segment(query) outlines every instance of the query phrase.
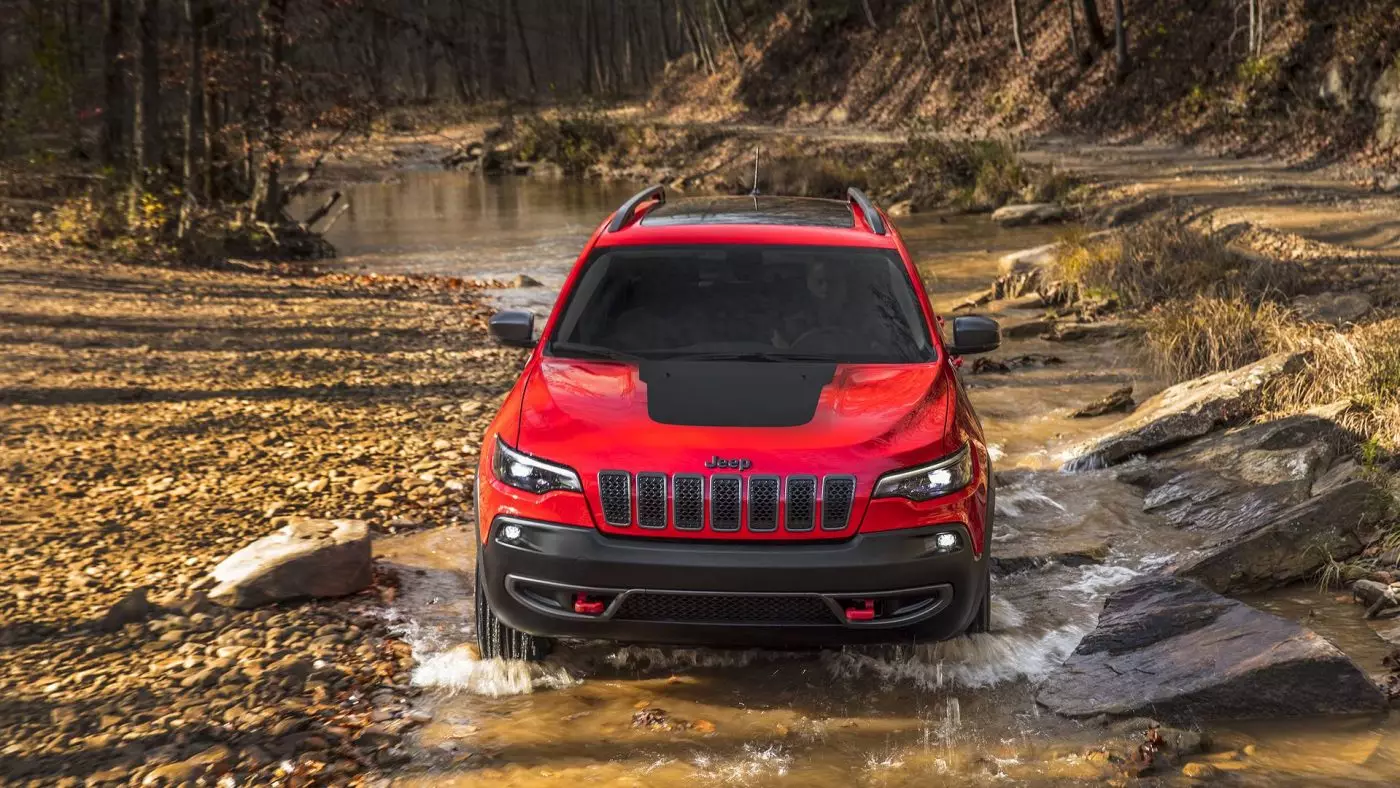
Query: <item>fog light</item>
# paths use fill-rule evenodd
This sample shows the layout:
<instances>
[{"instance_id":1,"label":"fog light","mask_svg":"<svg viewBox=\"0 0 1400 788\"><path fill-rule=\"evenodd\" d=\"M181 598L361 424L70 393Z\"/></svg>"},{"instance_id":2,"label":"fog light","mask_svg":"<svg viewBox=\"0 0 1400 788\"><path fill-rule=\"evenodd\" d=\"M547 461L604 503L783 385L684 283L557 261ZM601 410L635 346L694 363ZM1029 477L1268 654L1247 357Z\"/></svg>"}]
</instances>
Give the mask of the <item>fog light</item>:
<instances>
[{"instance_id":1,"label":"fog light","mask_svg":"<svg viewBox=\"0 0 1400 788\"><path fill-rule=\"evenodd\" d=\"M949 553L958 551L961 547L961 538L959 534L955 532L941 532L936 534L932 541L931 546L936 553Z\"/></svg>"},{"instance_id":2,"label":"fog light","mask_svg":"<svg viewBox=\"0 0 1400 788\"><path fill-rule=\"evenodd\" d=\"M502 527L500 534L501 541L513 542L518 540L522 537L523 532L519 525L507 524Z\"/></svg>"}]
</instances>

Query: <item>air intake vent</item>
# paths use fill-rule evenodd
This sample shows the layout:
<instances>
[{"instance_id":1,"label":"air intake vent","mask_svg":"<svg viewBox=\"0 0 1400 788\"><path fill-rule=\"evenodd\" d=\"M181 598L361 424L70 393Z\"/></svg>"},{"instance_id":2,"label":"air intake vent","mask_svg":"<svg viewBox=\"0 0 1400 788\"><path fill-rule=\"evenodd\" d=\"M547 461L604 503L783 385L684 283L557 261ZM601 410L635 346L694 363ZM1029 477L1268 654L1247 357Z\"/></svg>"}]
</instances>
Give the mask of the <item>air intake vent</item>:
<instances>
[{"instance_id":1,"label":"air intake vent","mask_svg":"<svg viewBox=\"0 0 1400 788\"><path fill-rule=\"evenodd\" d=\"M634 592L625 597L613 618L620 620L670 622L830 625L838 623L830 607L818 596L741 595Z\"/></svg>"},{"instance_id":2,"label":"air intake vent","mask_svg":"<svg viewBox=\"0 0 1400 788\"><path fill-rule=\"evenodd\" d=\"M813 529L815 522L816 478L809 476L795 476L787 478L785 527L790 531L809 531Z\"/></svg>"},{"instance_id":3,"label":"air intake vent","mask_svg":"<svg viewBox=\"0 0 1400 788\"><path fill-rule=\"evenodd\" d=\"M822 502L822 530L843 530L849 521L854 495L855 483L854 478L847 476L830 476L823 479Z\"/></svg>"},{"instance_id":4,"label":"air intake vent","mask_svg":"<svg viewBox=\"0 0 1400 788\"><path fill-rule=\"evenodd\" d=\"M739 531L741 520L741 477L729 475L722 476L716 475L711 479L711 528L716 531Z\"/></svg>"},{"instance_id":5,"label":"air intake vent","mask_svg":"<svg viewBox=\"0 0 1400 788\"><path fill-rule=\"evenodd\" d=\"M638 473L637 478L637 522L640 527L659 529L665 528L667 511L666 496L666 476L660 473Z\"/></svg>"},{"instance_id":6,"label":"air intake vent","mask_svg":"<svg viewBox=\"0 0 1400 788\"><path fill-rule=\"evenodd\" d=\"M620 471L601 471L598 478L604 518L608 524L616 526L630 526L632 521L631 488L631 478L629 473Z\"/></svg>"},{"instance_id":7,"label":"air intake vent","mask_svg":"<svg viewBox=\"0 0 1400 788\"><path fill-rule=\"evenodd\" d=\"M686 530L701 530L704 525L704 479L701 475L679 474L673 478L674 494L674 524L677 529Z\"/></svg>"},{"instance_id":8,"label":"air intake vent","mask_svg":"<svg viewBox=\"0 0 1400 788\"><path fill-rule=\"evenodd\" d=\"M759 532L774 531L778 526L779 479L775 476L757 476L749 478L748 513L748 530Z\"/></svg>"}]
</instances>

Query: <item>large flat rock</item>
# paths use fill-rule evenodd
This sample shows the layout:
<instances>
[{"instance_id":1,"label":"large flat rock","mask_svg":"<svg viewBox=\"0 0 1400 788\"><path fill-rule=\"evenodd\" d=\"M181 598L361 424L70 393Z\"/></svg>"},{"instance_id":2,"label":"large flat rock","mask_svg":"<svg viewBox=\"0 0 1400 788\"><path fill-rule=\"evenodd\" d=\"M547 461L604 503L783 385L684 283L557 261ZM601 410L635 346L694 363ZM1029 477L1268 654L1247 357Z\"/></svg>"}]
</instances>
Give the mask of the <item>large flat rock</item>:
<instances>
[{"instance_id":1,"label":"large flat rock","mask_svg":"<svg viewBox=\"0 0 1400 788\"><path fill-rule=\"evenodd\" d=\"M212 573L216 585L208 594L210 601L230 607L247 608L288 600L345 596L362 590L372 583L372 550L366 522L358 520L291 518L287 525L235 552L216 566Z\"/></svg>"},{"instance_id":2,"label":"large flat rock","mask_svg":"<svg viewBox=\"0 0 1400 788\"><path fill-rule=\"evenodd\" d=\"M1345 560L1358 554L1376 537L1388 511L1388 496L1367 479L1347 477L1318 494L1273 515L1249 519L1246 511L1239 524L1183 561L1176 569L1177 575L1196 579L1216 591L1235 593L1269 589L1312 577L1328 560Z\"/></svg>"},{"instance_id":3,"label":"large flat rock","mask_svg":"<svg viewBox=\"0 0 1400 788\"><path fill-rule=\"evenodd\" d=\"M1218 427L1236 421L1251 412L1263 387L1279 377L1299 370L1305 361L1305 355L1298 353L1279 353L1238 369L1218 373L1169 387L1141 404L1135 412L1069 452L1064 463L1066 471L1111 465L1136 455L1159 451L1207 434Z\"/></svg>"},{"instance_id":4,"label":"large flat rock","mask_svg":"<svg viewBox=\"0 0 1400 788\"><path fill-rule=\"evenodd\" d=\"M1191 580L1156 576L1117 591L1107 598L1097 628L1081 642L1064 665L1041 684L1036 700L1057 713L1078 718L1097 715L1149 716L1180 722L1380 711L1387 704L1383 693L1354 662L1321 637L1299 625L1219 595Z\"/></svg>"},{"instance_id":5,"label":"large flat rock","mask_svg":"<svg viewBox=\"0 0 1400 788\"><path fill-rule=\"evenodd\" d=\"M995 210L990 217L993 222L1005 227L1011 227L1060 222L1067 218L1067 211L1063 206L1053 203L1007 204Z\"/></svg>"},{"instance_id":6,"label":"large flat rock","mask_svg":"<svg viewBox=\"0 0 1400 788\"><path fill-rule=\"evenodd\" d=\"M1363 550L1386 519L1389 499L1345 453L1354 439L1321 411L1220 431L1160 453L1142 467L1121 466L1120 476L1133 478L1144 491L1143 508L1173 526L1199 535L1202 541L1177 561L1176 572L1224 593L1262 590L1311 577L1329 560L1345 560Z\"/></svg>"}]
</instances>

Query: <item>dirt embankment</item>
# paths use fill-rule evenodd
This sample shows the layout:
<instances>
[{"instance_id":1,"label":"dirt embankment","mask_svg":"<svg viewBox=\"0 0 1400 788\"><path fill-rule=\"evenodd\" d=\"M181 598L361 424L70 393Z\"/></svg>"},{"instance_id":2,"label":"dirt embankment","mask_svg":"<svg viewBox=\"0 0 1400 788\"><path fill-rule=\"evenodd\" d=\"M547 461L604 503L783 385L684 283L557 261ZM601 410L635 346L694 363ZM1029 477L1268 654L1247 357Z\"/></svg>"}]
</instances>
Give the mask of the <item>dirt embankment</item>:
<instances>
[{"instance_id":1,"label":"dirt embankment","mask_svg":"<svg viewBox=\"0 0 1400 788\"><path fill-rule=\"evenodd\" d=\"M240 784L262 784L293 773L317 785L342 783L399 760L398 738L416 723L406 705L408 650L391 636L379 612L394 593L394 578L380 572L371 591L335 602L236 611L213 607L189 591L218 560L294 515L366 518L379 533L458 521L467 516L477 448L495 401L513 382L519 355L485 343L485 308L472 290L442 281L192 272L48 257L12 235L0 243L0 532L6 537L0 591L0 776L155 784L232 773Z\"/></svg>"},{"instance_id":2,"label":"dirt embankment","mask_svg":"<svg viewBox=\"0 0 1400 788\"><path fill-rule=\"evenodd\" d=\"M1393 173L1400 153L1400 12L1390 0L1267 2L1256 49L1251 49L1245 2L1136 1L1126 8L1129 69L1120 74L1113 52L1113 11L1110 2L1096 3L1108 37L1097 47L1091 40L1079 4L1052 0L1020 0L1023 57L1015 49L1008 5L982 9L978 4L931 2L792 2L761 5L745 18L739 50L720 54L711 70L685 59L674 65L653 95L654 106L689 120L797 124L897 126L917 116L950 133L1075 133L1122 141L1170 138L1242 154L1269 153L1312 164L1348 162ZM1078 34L1071 39L1070 5Z\"/></svg>"}]
</instances>

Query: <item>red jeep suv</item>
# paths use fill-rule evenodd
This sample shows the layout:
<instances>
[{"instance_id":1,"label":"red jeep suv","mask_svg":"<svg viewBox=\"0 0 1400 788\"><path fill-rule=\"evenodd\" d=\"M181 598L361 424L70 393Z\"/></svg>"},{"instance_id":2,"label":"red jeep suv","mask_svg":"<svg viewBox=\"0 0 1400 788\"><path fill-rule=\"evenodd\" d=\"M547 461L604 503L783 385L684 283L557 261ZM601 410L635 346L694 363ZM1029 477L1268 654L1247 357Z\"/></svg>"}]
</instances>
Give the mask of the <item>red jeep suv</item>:
<instances>
[{"instance_id":1,"label":"red jeep suv","mask_svg":"<svg viewBox=\"0 0 1400 788\"><path fill-rule=\"evenodd\" d=\"M659 186L630 198L594 232L568 278L537 342L532 312L504 311L491 318L490 331L502 343L534 349L485 437L475 488L479 546L476 579L477 637L483 656L538 660L558 637L645 643L806 648L851 643L913 642L987 630L989 623L989 553L993 503L990 461L982 430L955 371L957 357L998 347L999 327L986 317L956 317L946 343L909 254L888 218L855 188L847 201L783 197L706 197L668 201Z\"/></svg>"}]
</instances>

